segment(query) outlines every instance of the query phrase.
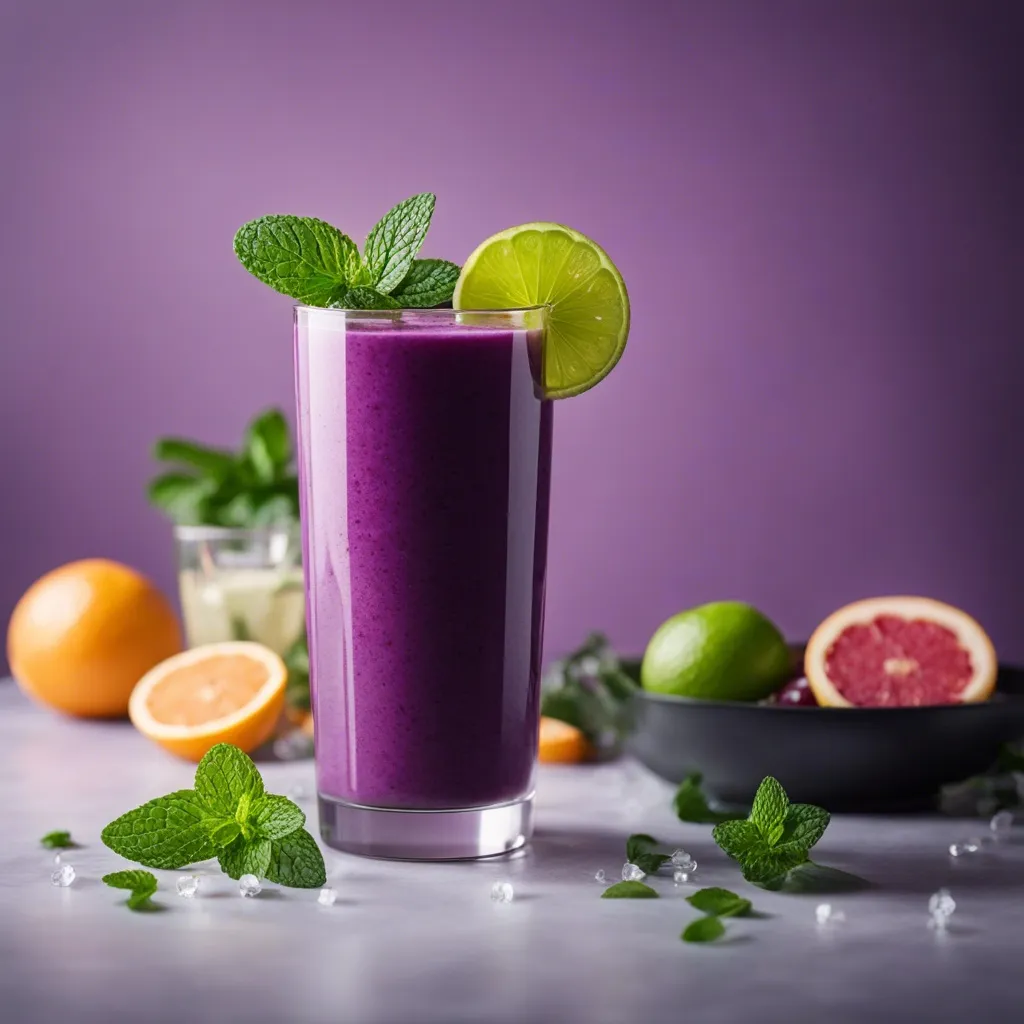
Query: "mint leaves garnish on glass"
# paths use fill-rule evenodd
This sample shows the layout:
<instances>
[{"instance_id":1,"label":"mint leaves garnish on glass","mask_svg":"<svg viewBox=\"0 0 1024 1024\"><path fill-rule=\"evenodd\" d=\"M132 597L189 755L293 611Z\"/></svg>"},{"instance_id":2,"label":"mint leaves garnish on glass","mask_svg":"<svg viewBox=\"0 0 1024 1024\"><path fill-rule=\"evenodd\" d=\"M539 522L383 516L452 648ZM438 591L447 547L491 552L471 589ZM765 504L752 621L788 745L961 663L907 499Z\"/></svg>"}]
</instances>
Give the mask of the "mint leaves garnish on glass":
<instances>
[{"instance_id":1,"label":"mint leaves garnish on glass","mask_svg":"<svg viewBox=\"0 0 1024 1024\"><path fill-rule=\"evenodd\" d=\"M659 893L645 883L637 881L622 881L612 885L601 894L601 898L612 899L638 899L659 898Z\"/></svg>"},{"instance_id":2,"label":"mint leaves garnish on glass","mask_svg":"<svg viewBox=\"0 0 1024 1024\"><path fill-rule=\"evenodd\" d=\"M714 827L713 836L716 843L740 865L744 878L753 884L770 889L782 888L790 871L809 862L809 852L822 836L830 820L828 812L819 807L807 804L791 804L781 784L775 778L767 777L762 781L747 819L724 821Z\"/></svg>"},{"instance_id":3,"label":"mint leaves garnish on glass","mask_svg":"<svg viewBox=\"0 0 1024 1024\"><path fill-rule=\"evenodd\" d=\"M639 687L601 633L594 633L577 649L564 658L551 664L544 676L542 687L541 713L545 716L561 720L579 729L600 755L608 756L617 753L627 726L626 707L628 700Z\"/></svg>"},{"instance_id":4,"label":"mint leaves garnish on glass","mask_svg":"<svg viewBox=\"0 0 1024 1024\"><path fill-rule=\"evenodd\" d=\"M416 259L430 226L436 198L433 193L421 193L403 201L387 212L368 234L362 256L350 237L326 222L315 218L271 214L246 223L235 233L234 250L243 266L264 284L309 306L378 310L404 307L427 308L449 303L461 270L457 265L440 259Z\"/></svg>"},{"instance_id":5,"label":"mint leaves garnish on glass","mask_svg":"<svg viewBox=\"0 0 1024 1024\"><path fill-rule=\"evenodd\" d=\"M48 849L66 849L75 848L79 845L74 842L69 831L63 830L56 830L48 833L41 838L40 842L42 846Z\"/></svg>"},{"instance_id":6,"label":"mint leaves garnish on glass","mask_svg":"<svg viewBox=\"0 0 1024 1024\"><path fill-rule=\"evenodd\" d=\"M253 761L237 747L220 743L208 752L196 768L195 789L177 791L144 804L108 824L101 834L104 844L128 860L157 869L175 869L216 857L222 870L233 880L250 873L285 886L314 889L327 881L323 857L313 837L304 829L305 813L288 798L265 793L263 780Z\"/></svg>"},{"instance_id":7,"label":"mint leaves garnish on glass","mask_svg":"<svg viewBox=\"0 0 1024 1024\"><path fill-rule=\"evenodd\" d=\"M178 524L249 528L297 522L299 514L298 480L294 469L292 440L289 425L280 410L272 409L257 416L247 427L241 449L237 452L202 445L185 439L170 437L158 440L153 449L154 458L178 467L151 480L148 486L148 500Z\"/></svg>"},{"instance_id":8,"label":"mint leaves garnish on glass","mask_svg":"<svg viewBox=\"0 0 1024 1024\"><path fill-rule=\"evenodd\" d=\"M129 869L103 875L102 880L106 885L120 889L129 890L129 895L125 904L132 910L140 910L147 906L151 896L157 891L157 879L151 872L135 869Z\"/></svg>"}]
</instances>

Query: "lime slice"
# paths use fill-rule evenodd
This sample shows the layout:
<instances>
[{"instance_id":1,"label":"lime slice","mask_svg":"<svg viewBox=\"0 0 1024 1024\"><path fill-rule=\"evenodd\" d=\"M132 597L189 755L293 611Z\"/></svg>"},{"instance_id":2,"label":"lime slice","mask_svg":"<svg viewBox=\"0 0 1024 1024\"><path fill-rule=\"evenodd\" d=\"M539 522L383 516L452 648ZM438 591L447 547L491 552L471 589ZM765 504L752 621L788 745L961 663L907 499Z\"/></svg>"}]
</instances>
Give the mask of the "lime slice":
<instances>
[{"instance_id":1,"label":"lime slice","mask_svg":"<svg viewBox=\"0 0 1024 1024\"><path fill-rule=\"evenodd\" d=\"M629 325L629 302L623 278L601 247L577 231L556 223L536 222L511 228L486 239L466 260L453 295L454 309L503 309L546 305L549 311L543 365L543 384L547 398L567 398L588 390L604 378L618 362L626 343Z\"/></svg>"}]
</instances>

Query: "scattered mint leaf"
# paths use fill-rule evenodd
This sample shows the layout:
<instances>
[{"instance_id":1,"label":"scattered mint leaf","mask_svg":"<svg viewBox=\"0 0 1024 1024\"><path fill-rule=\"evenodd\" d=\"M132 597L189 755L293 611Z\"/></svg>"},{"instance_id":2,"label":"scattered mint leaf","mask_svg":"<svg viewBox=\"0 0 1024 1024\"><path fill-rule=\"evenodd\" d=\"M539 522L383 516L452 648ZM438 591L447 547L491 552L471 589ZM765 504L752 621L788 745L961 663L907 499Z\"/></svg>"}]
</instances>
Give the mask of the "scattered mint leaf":
<instances>
[{"instance_id":1,"label":"scattered mint leaf","mask_svg":"<svg viewBox=\"0 0 1024 1024\"><path fill-rule=\"evenodd\" d=\"M655 874L665 862L671 859L671 855L654 852L659 843L652 836L645 834L634 834L627 839L626 848L627 861L636 865L649 875Z\"/></svg>"},{"instance_id":2,"label":"scattered mint leaf","mask_svg":"<svg viewBox=\"0 0 1024 1024\"><path fill-rule=\"evenodd\" d=\"M106 846L127 859L146 866L161 869L176 869L213 857L217 851L210 838L207 822L210 813L192 790L181 790L151 801L124 814L104 828L101 837Z\"/></svg>"},{"instance_id":3,"label":"scattered mint leaf","mask_svg":"<svg viewBox=\"0 0 1024 1024\"><path fill-rule=\"evenodd\" d=\"M702 774L695 772L686 777L680 785L675 795L673 805L678 818L683 822L705 824L715 824L733 819L737 816L713 810L701 788Z\"/></svg>"},{"instance_id":4,"label":"scattered mint leaf","mask_svg":"<svg viewBox=\"0 0 1024 1024\"><path fill-rule=\"evenodd\" d=\"M357 310L375 310L398 309L401 304L392 296L385 294L370 286L363 286L350 289L337 301L331 304L336 307Z\"/></svg>"},{"instance_id":5,"label":"scattered mint leaf","mask_svg":"<svg viewBox=\"0 0 1024 1024\"><path fill-rule=\"evenodd\" d=\"M195 778L195 793L213 816L236 820L241 800L246 797L246 811L251 806L251 802L262 796L264 792L262 777L251 758L236 746L222 743L214 746L202 759L197 767ZM244 824L248 815L244 815L239 824Z\"/></svg>"},{"instance_id":6,"label":"scattered mint leaf","mask_svg":"<svg viewBox=\"0 0 1024 1024\"><path fill-rule=\"evenodd\" d=\"M737 916L744 916L752 910L752 902L726 889L715 887L701 889L687 897L687 901L698 910L706 914L720 917Z\"/></svg>"},{"instance_id":7,"label":"scattered mint leaf","mask_svg":"<svg viewBox=\"0 0 1024 1024\"><path fill-rule=\"evenodd\" d=\"M787 893L802 894L834 894L858 891L868 888L870 884L864 879L852 873L818 864L807 859L787 872L778 888Z\"/></svg>"},{"instance_id":8,"label":"scattered mint leaf","mask_svg":"<svg viewBox=\"0 0 1024 1024\"><path fill-rule=\"evenodd\" d=\"M72 840L70 832L65 830L52 831L43 836L40 841L43 846L48 849L65 849L74 848L78 845Z\"/></svg>"},{"instance_id":9,"label":"scattered mint leaf","mask_svg":"<svg viewBox=\"0 0 1024 1024\"><path fill-rule=\"evenodd\" d=\"M268 880L282 885L301 888L314 888L324 885L326 881L326 870L322 854L314 838L303 828L285 837L272 841L272 854L265 876Z\"/></svg>"},{"instance_id":10,"label":"scattered mint leaf","mask_svg":"<svg viewBox=\"0 0 1024 1024\"><path fill-rule=\"evenodd\" d=\"M264 795L255 801L252 806L250 819L258 834L267 839L281 839L302 828L305 823L305 814L296 804L286 797L273 795Z\"/></svg>"},{"instance_id":11,"label":"scattered mint leaf","mask_svg":"<svg viewBox=\"0 0 1024 1024\"><path fill-rule=\"evenodd\" d=\"M778 781L772 777L766 777L758 788L748 820L753 823L770 845L774 845L781 837L789 801L784 789Z\"/></svg>"},{"instance_id":12,"label":"scattered mint leaf","mask_svg":"<svg viewBox=\"0 0 1024 1024\"><path fill-rule=\"evenodd\" d=\"M218 862L222 871L235 881L245 874L253 874L260 878L266 877L272 854L272 845L269 839L261 838L253 840L247 840L240 835L235 841L218 853Z\"/></svg>"},{"instance_id":13,"label":"scattered mint leaf","mask_svg":"<svg viewBox=\"0 0 1024 1024\"><path fill-rule=\"evenodd\" d=\"M681 934L682 941L698 943L715 941L725 935L725 927L717 916L712 915L699 918L688 925Z\"/></svg>"},{"instance_id":14,"label":"scattered mint leaf","mask_svg":"<svg viewBox=\"0 0 1024 1024\"><path fill-rule=\"evenodd\" d=\"M408 272L397 287L391 292L391 296L403 307L418 308L433 307L451 300L461 269L455 264L440 259L413 260Z\"/></svg>"},{"instance_id":15,"label":"scattered mint leaf","mask_svg":"<svg viewBox=\"0 0 1024 1024\"><path fill-rule=\"evenodd\" d=\"M624 898L659 898L659 893L651 887L642 882L636 881L622 881L612 885L601 894L601 898L615 899Z\"/></svg>"},{"instance_id":16,"label":"scattered mint leaf","mask_svg":"<svg viewBox=\"0 0 1024 1024\"><path fill-rule=\"evenodd\" d=\"M351 239L329 224L315 218L271 214L246 223L237 232L234 241L234 251L246 269L265 284L306 304L325 306L345 292L349 283L346 274L357 251Z\"/></svg>"},{"instance_id":17,"label":"scattered mint leaf","mask_svg":"<svg viewBox=\"0 0 1024 1024\"><path fill-rule=\"evenodd\" d=\"M120 889L129 890L130 894L127 900L127 906L133 910L139 910L148 904L150 897L157 891L157 879L151 872L133 869L110 873L102 877L102 881L109 886Z\"/></svg>"},{"instance_id":18,"label":"scattered mint leaf","mask_svg":"<svg viewBox=\"0 0 1024 1024\"><path fill-rule=\"evenodd\" d=\"M370 274L371 281L379 292L390 293L403 281L424 241L431 221L436 198L433 193L422 193L402 201L385 214L368 235L364 249L364 263Z\"/></svg>"}]
</instances>

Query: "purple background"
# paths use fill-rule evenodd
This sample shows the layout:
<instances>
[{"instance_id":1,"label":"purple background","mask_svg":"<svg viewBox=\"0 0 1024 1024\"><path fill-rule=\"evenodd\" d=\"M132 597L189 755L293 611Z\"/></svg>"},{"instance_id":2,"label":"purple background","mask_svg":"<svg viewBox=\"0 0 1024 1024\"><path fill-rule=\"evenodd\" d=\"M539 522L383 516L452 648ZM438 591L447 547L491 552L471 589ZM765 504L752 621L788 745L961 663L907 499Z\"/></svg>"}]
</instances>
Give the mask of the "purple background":
<instances>
[{"instance_id":1,"label":"purple background","mask_svg":"<svg viewBox=\"0 0 1024 1024\"><path fill-rule=\"evenodd\" d=\"M959 603L982 618L1005 656L1024 660L1021 503L1024 346L1021 89L1022 4L870 1L787 2L345 3L25 2L4 4L0 24L2 334L0 358L0 621L33 578L66 560L102 554L132 563L174 589L169 528L143 501L150 441L169 431L232 444L252 412L271 404L292 405L289 302L250 279L231 254L231 235L242 221L271 211L320 215L361 239L377 216L399 199L428 188L440 196L426 254L461 260L486 234L526 220L559 219L600 239L628 281L634 327L621 367L595 392L557 407L547 650L555 653L603 626L622 647L639 649L662 618L693 603L734 596L755 602L797 637L842 602L878 592L919 592Z\"/></svg>"}]
</instances>

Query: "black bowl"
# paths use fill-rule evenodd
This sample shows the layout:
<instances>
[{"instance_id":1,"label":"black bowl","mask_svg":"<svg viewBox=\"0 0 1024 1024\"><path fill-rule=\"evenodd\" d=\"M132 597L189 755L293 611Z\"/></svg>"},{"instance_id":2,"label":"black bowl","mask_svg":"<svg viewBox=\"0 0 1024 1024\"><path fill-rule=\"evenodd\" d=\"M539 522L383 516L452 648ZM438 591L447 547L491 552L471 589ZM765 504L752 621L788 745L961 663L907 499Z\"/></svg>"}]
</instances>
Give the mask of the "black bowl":
<instances>
[{"instance_id":1,"label":"black bowl","mask_svg":"<svg viewBox=\"0 0 1024 1024\"><path fill-rule=\"evenodd\" d=\"M705 793L725 804L749 804L762 778L775 775L793 801L815 803L833 810L874 811L929 806L943 785L963 780L991 768L1003 743L1024 739L1024 669L1001 665L994 697L984 703L903 708L828 708L764 705L669 696L639 690L631 700L632 730L626 741L627 750L649 769L674 784L696 771L703 774ZM625 668L634 674L638 663L630 661Z\"/></svg>"}]
</instances>

